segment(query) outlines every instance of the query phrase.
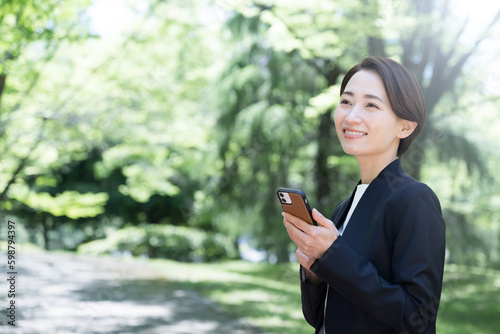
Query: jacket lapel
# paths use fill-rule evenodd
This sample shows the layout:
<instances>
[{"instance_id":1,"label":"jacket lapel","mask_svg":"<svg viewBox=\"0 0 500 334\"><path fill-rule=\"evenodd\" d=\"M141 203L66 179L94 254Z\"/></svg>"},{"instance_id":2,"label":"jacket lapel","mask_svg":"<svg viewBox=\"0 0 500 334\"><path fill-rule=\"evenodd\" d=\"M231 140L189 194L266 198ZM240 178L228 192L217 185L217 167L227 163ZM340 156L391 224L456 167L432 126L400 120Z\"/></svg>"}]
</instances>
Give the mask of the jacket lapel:
<instances>
[{"instance_id":1,"label":"jacket lapel","mask_svg":"<svg viewBox=\"0 0 500 334\"><path fill-rule=\"evenodd\" d=\"M332 215L331 219L338 230L341 227L345 220L353 201L356 188L355 188L350 197L339 203L338 208L339 209L334 210L334 212ZM359 181L358 184L360 183Z\"/></svg>"},{"instance_id":2,"label":"jacket lapel","mask_svg":"<svg viewBox=\"0 0 500 334\"><path fill-rule=\"evenodd\" d=\"M397 182L401 177L401 173L402 171L399 158L391 163L385 168L380 173L369 185L356 207L342 236L347 236L355 230L363 227L358 225L363 225L375 216L381 208L381 200L383 203L385 191L391 191L387 187L391 188L391 184ZM356 188L355 188L350 197L339 204L339 210L335 210L337 214L332 215L332 221L338 229L344 222L353 201ZM358 185L362 182L359 180Z\"/></svg>"}]
</instances>

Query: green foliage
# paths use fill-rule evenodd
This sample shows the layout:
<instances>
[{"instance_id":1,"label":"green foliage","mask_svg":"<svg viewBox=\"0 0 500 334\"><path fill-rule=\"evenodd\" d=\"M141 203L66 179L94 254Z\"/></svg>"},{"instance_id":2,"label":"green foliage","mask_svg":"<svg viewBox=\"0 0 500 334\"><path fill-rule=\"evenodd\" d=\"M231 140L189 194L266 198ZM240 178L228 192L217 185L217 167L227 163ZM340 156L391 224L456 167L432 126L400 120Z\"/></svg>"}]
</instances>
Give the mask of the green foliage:
<instances>
[{"instance_id":1,"label":"green foliage","mask_svg":"<svg viewBox=\"0 0 500 334\"><path fill-rule=\"evenodd\" d=\"M151 258L162 258L180 261L197 261L210 262L235 257L236 253L231 240L219 233L208 233L197 229L167 225L154 224L135 227L127 227L111 233L104 239L97 240L86 243L79 246L77 252L85 254L100 255L130 252L132 256L147 256Z\"/></svg>"},{"instance_id":2,"label":"green foliage","mask_svg":"<svg viewBox=\"0 0 500 334\"><path fill-rule=\"evenodd\" d=\"M65 216L72 219L77 219L83 217L94 217L104 212L104 206L108 199L108 194L103 192L95 194L91 193L81 194L75 191L67 191L54 197L48 193L40 192L32 192L26 187L17 185L12 189L11 198L16 200L30 207L34 210L47 212L55 216Z\"/></svg>"},{"instance_id":3,"label":"green foliage","mask_svg":"<svg viewBox=\"0 0 500 334\"><path fill-rule=\"evenodd\" d=\"M46 241L50 231L67 231L61 225L99 229L96 225L114 220L135 224L140 221L152 223L176 221L185 225L194 190L209 171L199 168L204 159L206 129L200 121L211 122L198 111L206 108L199 100L207 86L208 72L204 71L213 60L207 50L208 39L202 37L212 31L192 19L197 8L188 1L153 2L144 10L138 10L134 3L122 4L134 17L118 35L88 38L81 32L88 22L87 12L79 16L83 1L69 1L58 7L52 2L22 4L12 0L12 8L2 5L1 13L18 10L29 16L33 7L45 8L38 18L52 19L49 25L58 32L54 38L34 33L20 42L23 46L10 61L7 84L0 89L0 151L4 152L0 166L0 209L25 217L31 231L43 231Z\"/></svg>"},{"instance_id":4,"label":"green foliage","mask_svg":"<svg viewBox=\"0 0 500 334\"><path fill-rule=\"evenodd\" d=\"M288 261L292 246L282 226L275 191L279 186L302 187L313 205L328 216L337 202L349 195L359 177L355 158L345 155L337 141L332 118L343 73L366 55L385 55L400 61L414 73L423 89L429 113L427 125L402 162L407 171L428 184L439 194L448 224L449 261L487 264L500 261L499 201L495 191L499 184L498 159L498 46L481 44L498 35L498 26L493 19L496 9L481 12L482 25L460 17L454 1L322 1L273 0L269 1L126 1L115 4L128 13L127 22L114 32L89 36L88 0L50 1L5 1L0 8L0 186L0 210L23 218L30 233L43 233L45 242L63 240L65 234L82 235L74 240L93 240L109 225L114 229L143 222L194 226L230 237L233 241L243 236L280 261Z\"/></svg>"}]
</instances>

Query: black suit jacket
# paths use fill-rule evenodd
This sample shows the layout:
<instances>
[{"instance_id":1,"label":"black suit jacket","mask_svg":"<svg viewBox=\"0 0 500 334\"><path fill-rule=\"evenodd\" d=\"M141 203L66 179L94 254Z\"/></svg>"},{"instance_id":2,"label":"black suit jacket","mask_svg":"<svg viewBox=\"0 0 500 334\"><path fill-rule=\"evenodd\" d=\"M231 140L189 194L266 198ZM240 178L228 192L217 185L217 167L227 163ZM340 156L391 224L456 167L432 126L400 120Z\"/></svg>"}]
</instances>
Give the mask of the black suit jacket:
<instances>
[{"instance_id":1,"label":"black suit jacket","mask_svg":"<svg viewBox=\"0 0 500 334\"><path fill-rule=\"evenodd\" d=\"M445 251L445 226L438 198L430 188L407 175L397 159L386 167L369 185L352 215L343 235L339 236L323 256L315 261L310 269L323 280L319 285L301 282L303 312L306 319L318 332L325 320L326 333L362 334L367 333L410 333L427 334L436 332L435 326L442 285ZM343 223L353 199L353 195L336 206L331 219L338 228ZM323 316L328 283L329 287L326 316Z\"/></svg>"}]
</instances>

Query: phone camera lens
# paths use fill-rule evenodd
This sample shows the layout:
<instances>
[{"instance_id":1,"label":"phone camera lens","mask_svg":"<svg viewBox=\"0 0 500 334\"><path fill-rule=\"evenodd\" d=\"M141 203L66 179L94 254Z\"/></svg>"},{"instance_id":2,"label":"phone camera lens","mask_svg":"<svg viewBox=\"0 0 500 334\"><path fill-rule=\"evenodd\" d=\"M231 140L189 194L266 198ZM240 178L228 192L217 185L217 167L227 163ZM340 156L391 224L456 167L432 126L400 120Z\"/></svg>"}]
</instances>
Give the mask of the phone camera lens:
<instances>
[{"instance_id":1,"label":"phone camera lens","mask_svg":"<svg viewBox=\"0 0 500 334\"><path fill-rule=\"evenodd\" d=\"M286 203L286 199L285 198L281 198L281 202L284 203Z\"/></svg>"},{"instance_id":2,"label":"phone camera lens","mask_svg":"<svg viewBox=\"0 0 500 334\"><path fill-rule=\"evenodd\" d=\"M279 193L280 197L282 197L283 199L284 195L283 193Z\"/></svg>"}]
</instances>

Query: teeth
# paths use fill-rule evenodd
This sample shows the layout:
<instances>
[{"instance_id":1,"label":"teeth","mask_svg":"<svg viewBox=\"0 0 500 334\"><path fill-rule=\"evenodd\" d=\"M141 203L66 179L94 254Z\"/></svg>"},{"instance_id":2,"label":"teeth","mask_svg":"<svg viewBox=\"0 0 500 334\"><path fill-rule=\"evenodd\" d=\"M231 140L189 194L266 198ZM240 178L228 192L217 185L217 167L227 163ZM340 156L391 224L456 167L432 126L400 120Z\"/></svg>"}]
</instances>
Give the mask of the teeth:
<instances>
[{"instance_id":1,"label":"teeth","mask_svg":"<svg viewBox=\"0 0 500 334\"><path fill-rule=\"evenodd\" d=\"M361 132L351 131L345 130L345 133L351 135L364 135L367 133Z\"/></svg>"}]
</instances>

